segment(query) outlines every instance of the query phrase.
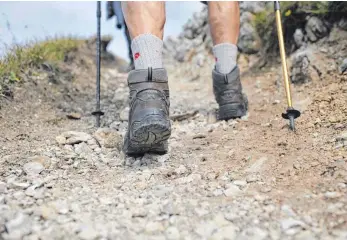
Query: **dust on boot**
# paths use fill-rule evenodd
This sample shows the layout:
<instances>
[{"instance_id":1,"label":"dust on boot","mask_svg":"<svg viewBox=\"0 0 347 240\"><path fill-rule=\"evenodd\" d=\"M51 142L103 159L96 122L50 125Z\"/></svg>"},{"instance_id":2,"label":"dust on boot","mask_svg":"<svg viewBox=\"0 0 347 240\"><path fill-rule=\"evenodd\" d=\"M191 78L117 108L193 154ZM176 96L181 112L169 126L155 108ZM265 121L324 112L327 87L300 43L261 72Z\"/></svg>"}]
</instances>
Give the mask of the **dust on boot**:
<instances>
[{"instance_id":1,"label":"dust on boot","mask_svg":"<svg viewBox=\"0 0 347 240\"><path fill-rule=\"evenodd\" d=\"M228 120L234 118L238 118L243 116L247 114L248 106L248 101L246 95L242 91L242 85L240 81L240 72L238 66L234 66L236 67L229 73L225 74L220 73L215 70L212 71L213 85L213 89L216 101L219 105L218 118L220 120Z\"/></svg>"},{"instance_id":2,"label":"dust on boot","mask_svg":"<svg viewBox=\"0 0 347 240\"><path fill-rule=\"evenodd\" d=\"M171 134L171 125L169 115L169 107L170 103L169 98L169 90L167 73L165 69L161 68L154 69L148 68L149 69L134 70L129 73L128 80L128 84L130 92L130 106L128 126L128 130L124 142L124 152L128 155L141 155L148 152L162 154L168 153L168 143L167 141Z\"/></svg>"}]
</instances>

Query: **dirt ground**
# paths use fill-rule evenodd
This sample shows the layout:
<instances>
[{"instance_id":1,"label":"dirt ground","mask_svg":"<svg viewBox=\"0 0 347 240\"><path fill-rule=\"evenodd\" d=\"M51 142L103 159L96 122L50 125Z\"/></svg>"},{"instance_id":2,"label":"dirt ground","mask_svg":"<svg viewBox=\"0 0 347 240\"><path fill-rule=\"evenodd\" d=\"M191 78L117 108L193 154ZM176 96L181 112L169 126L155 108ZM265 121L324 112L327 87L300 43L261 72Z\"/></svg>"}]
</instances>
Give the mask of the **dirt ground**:
<instances>
[{"instance_id":1,"label":"dirt ground","mask_svg":"<svg viewBox=\"0 0 347 240\"><path fill-rule=\"evenodd\" d=\"M214 112L217 106L214 101L209 68L197 79L193 81L175 67L170 67L171 115L174 119L180 113L187 119L173 121L169 154L162 156L147 155L137 159L125 157L118 149L126 128L127 87L126 76L109 67L102 70L102 107L106 115L102 119L102 132L110 132L117 142L110 147L105 145L105 140L96 137L101 146L92 148L93 143L83 140L70 144L58 144L56 137L67 131L83 132L95 137L94 117L90 114L94 109L94 98L95 70L70 66L76 77L73 81L59 80L57 84L48 82L45 71L34 79L16 87L13 101L3 100L0 112L0 239L219 239L347 239L347 153L347 76L336 73L326 73L318 80L292 87L294 106L301 110L302 116L296 120L296 132L288 130L288 122L280 117L286 108L280 65L254 72L250 72L246 61L240 61L243 86L249 101L249 115L241 119L219 122L215 121ZM45 168L34 175L24 164L39 161ZM65 116L72 113L81 113L81 119L70 119Z\"/></svg>"}]
</instances>

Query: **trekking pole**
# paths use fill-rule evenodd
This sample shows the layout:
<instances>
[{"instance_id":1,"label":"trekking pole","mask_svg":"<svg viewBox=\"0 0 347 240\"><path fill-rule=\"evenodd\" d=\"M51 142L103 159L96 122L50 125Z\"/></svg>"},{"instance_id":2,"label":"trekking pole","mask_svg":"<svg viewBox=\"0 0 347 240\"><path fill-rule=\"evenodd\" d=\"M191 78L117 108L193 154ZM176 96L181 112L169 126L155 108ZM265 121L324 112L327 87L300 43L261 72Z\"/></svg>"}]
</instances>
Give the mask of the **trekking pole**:
<instances>
[{"instance_id":1,"label":"trekking pole","mask_svg":"<svg viewBox=\"0 0 347 240\"><path fill-rule=\"evenodd\" d=\"M100 116L104 115L104 114L100 109L100 71L101 65L100 67L101 57L101 31L100 33L101 25L101 21L100 23L101 15L101 2L97 0L97 30L96 49L97 53L96 54L97 57L96 62L97 66L96 81L96 110L91 114L96 116L96 127L100 127Z\"/></svg>"},{"instance_id":2,"label":"trekking pole","mask_svg":"<svg viewBox=\"0 0 347 240\"><path fill-rule=\"evenodd\" d=\"M287 99L288 109L287 107L286 113L282 113L282 117L285 119L289 119L290 129L294 131L295 130L295 126L294 119L298 118L299 117L301 113L297 110L293 108L291 95L290 84L288 74L288 70L286 60L286 55L285 51L283 35L281 18L280 7L279 1L274 1L274 7L276 18L277 31L278 35L279 46L281 58L282 66L284 81L285 88Z\"/></svg>"}]
</instances>

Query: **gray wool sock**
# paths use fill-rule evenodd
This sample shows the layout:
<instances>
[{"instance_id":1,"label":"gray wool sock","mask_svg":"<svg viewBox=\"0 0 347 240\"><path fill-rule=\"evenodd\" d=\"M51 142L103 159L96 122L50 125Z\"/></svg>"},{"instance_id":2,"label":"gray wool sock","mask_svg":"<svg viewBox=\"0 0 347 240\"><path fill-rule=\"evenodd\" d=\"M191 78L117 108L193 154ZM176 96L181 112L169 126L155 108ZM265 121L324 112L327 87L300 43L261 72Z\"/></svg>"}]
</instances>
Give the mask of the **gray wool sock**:
<instances>
[{"instance_id":1,"label":"gray wool sock","mask_svg":"<svg viewBox=\"0 0 347 240\"><path fill-rule=\"evenodd\" d=\"M163 66L162 62L163 42L161 39L151 34L141 34L132 40L131 47L134 61L135 69L147 69L148 67L157 68L162 68Z\"/></svg>"},{"instance_id":2,"label":"gray wool sock","mask_svg":"<svg viewBox=\"0 0 347 240\"><path fill-rule=\"evenodd\" d=\"M220 43L222 44L218 44L213 47L213 51L216 61L216 70L221 73L223 74L227 74L231 72L233 70L237 63L236 64L237 56L237 50L238 50L236 45L228 43Z\"/></svg>"}]
</instances>

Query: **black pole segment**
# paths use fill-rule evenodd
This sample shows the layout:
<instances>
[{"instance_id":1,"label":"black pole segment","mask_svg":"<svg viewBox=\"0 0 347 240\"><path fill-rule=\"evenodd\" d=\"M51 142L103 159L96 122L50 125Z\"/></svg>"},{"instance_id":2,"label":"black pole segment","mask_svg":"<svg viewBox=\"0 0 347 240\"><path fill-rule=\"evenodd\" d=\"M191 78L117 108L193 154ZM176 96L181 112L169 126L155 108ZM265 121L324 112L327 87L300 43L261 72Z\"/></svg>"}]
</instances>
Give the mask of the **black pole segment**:
<instances>
[{"instance_id":1,"label":"black pole segment","mask_svg":"<svg viewBox=\"0 0 347 240\"><path fill-rule=\"evenodd\" d=\"M97 30L96 49L97 53L96 54L97 58L96 59L97 68L96 79L96 109L92 114L96 116L96 127L100 127L100 116L104 115L104 114L100 109L100 79L101 59L101 11L101 2L97 0Z\"/></svg>"}]
</instances>

